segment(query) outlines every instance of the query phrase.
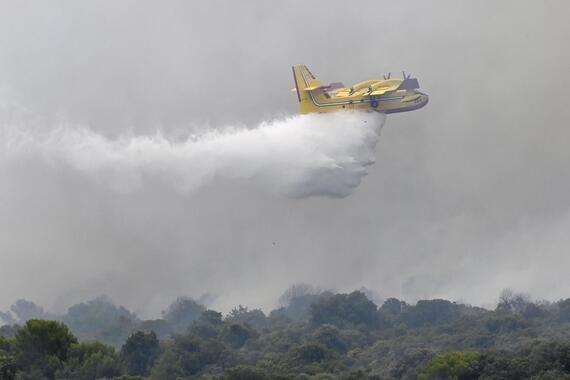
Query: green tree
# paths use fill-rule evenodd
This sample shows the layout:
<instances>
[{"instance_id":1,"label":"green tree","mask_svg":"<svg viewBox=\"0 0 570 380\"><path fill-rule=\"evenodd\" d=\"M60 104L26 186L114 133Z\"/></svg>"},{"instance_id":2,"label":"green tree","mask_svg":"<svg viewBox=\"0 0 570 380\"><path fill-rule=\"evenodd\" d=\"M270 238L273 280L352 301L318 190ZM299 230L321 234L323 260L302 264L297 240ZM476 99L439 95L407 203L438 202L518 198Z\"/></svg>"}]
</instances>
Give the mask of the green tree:
<instances>
[{"instance_id":1,"label":"green tree","mask_svg":"<svg viewBox=\"0 0 570 380\"><path fill-rule=\"evenodd\" d=\"M214 339L218 337L222 329L223 325L222 314L218 312L211 310L206 310L200 317L198 320L193 321L188 331L192 335L199 337L203 339Z\"/></svg>"},{"instance_id":2,"label":"green tree","mask_svg":"<svg viewBox=\"0 0 570 380\"><path fill-rule=\"evenodd\" d=\"M362 292L356 291L349 294L339 294L321 297L319 301L311 306L311 322L318 325L327 323L342 327L359 326L369 328L376 328L382 325L381 317L377 310L377 306L365 296Z\"/></svg>"},{"instance_id":3,"label":"green tree","mask_svg":"<svg viewBox=\"0 0 570 380\"><path fill-rule=\"evenodd\" d=\"M379 311L393 317L398 316L405 311L408 306L405 301L401 301L396 298L387 298L379 309Z\"/></svg>"},{"instance_id":4,"label":"green tree","mask_svg":"<svg viewBox=\"0 0 570 380\"><path fill-rule=\"evenodd\" d=\"M303 363L308 364L310 363L321 362L331 357L331 352L321 345L316 343L308 343L293 349L292 354L294 360Z\"/></svg>"},{"instance_id":5,"label":"green tree","mask_svg":"<svg viewBox=\"0 0 570 380\"><path fill-rule=\"evenodd\" d=\"M6 353L11 351L12 347L12 340L2 336L0 336L0 353Z\"/></svg>"},{"instance_id":6,"label":"green tree","mask_svg":"<svg viewBox=\"0 0 570 380\"><path fill-rule=\"evenodd\" d=\"M570 322L570 299L565 299L558 302L557 301L558 311L558 317L561 322Z\"/></svg>"},{"instance_id":7,"label":"green tree","mask_svg":"<svg viewBox=\"0 0 570 380\"><path fill-rule=\"evenodd\" d=\"M533 303L529 303L523 310L520 314L526 319L535 319L544 318L546 314L545 310L544 310L539 306Z\"/></svg>"},{"instance_id":8,"label":"green tree","mask_svg":"<svg viewBox=\"0 0 570 380\"><path fill-rule=\"evenodd\" d=\"M57 378L80 380L93 380L105 378L113 378L124 373L122 364L120 359L114 348L103 344L99 342L80 342L82 343L72 345L69 350L67 360L64 365L63 369L57 372Z\"/></svg>"},{"instance_id":9,"label":"green tree","mask_svg":"<svg viewBox=\"0 0 570 380\"><path fill-rule=\"evenodd\" d=\"M269 322L262 310L258 309L250 310L246 307L240 305L237 307L232 309L226 318L226 321L232 323L237 323L246 324L258 330L269 326Z\"/></svg>"},{"instance_id":10,"label":"green tree","mask_svg":"<svg viewBox=\"0 0 570 380\"><path fill-rule=\"evenodd\" d=\"M348 348L349 344L345 338L341 336L341 331L336 327L332 325L321 325L313 334L313 339L324 346L332 350L339 352L346 352Z\"/></svg>"},{"instance_id":11,"label":"green tree","mask_svg":"<svg viewBox=\"0 0 570 380\"><path fill-rule=\"evenodd\" d=\"M401 316L402 321L410 327L414 328L429 325L440 325L452 322L460 317L458 306L456 304L446 300L439 299L418 301L416 305L412 307L407 307Z\"/></svg>"},{"instance_id":12,"label":"green tree","mask_svg":"<svg viewBox=\"0 0 570 380\"><path fill-rule=\"evenodd\" d=\"M0 380L14 380L16 377L17 368L15 358L8 352L0 349Z\"/></svg>"},{"instance_id":13,"label":"green tree","mask_svg":"<svg viewBox=\"0 0 570 380\"><path fill-rule=\"evenodd\" d=\"M480 354L475 352L451 352L446 354L438 355L435 357L428 363L424 372L418 376L418 380L469 380L479 378L480 372Z\"/></svg>"},{"instance_id":14,"label":"green tree","mask_svg":"<svg viewBox=\"0 0 570 380\"><path fill-rule=\"evenodd\" d=\"M559 370L570 374L570 343L558 341L549 341L547 342L542 342L531 345L530 349L527 351L523 351L523 353L527 353L529 362L528 367L531 373L536 374L543 371L554 370Z\"/></svg>"},{"instance_id":15,"label":"green tree","mask_svg":"<svg viewBox=\"0 0 570 380\"><path fill-rule=\"evenodd\" d=\"M517 331L523 329L530 327L530 322L525 320L521 316L510 314L499 313L491 315L484 319L484 325L488 330L490 332L496 334L512 333Z\"/></svg>"},{"instance_id":16,"label":"green tree","mask_svg":"<svg viewBox=\"0 0 570 380\"><path fill-rule=\"evenodd\" d=\"M221 334L223 340L233 348L238 349L242 347L248 340L256 336L256 332L247 326L248 325L236 324L235 323L228 326L224 327Z\"/></svg>"},{"instance_id":17,"label":"green tree","mask_svg":"<svg viewBox=\"0 0 570 380\"><path fill-rule=\"evenodd\" d=\"M142 376L148 375L160 351L159 340L154 332L146 333L139 331L130 336L122 347L121 350L121 356L127 367L129 374L133 375Z\"/></svg>"},{"instance_id":18,"label":"green tree","mask_svg":"<svg viewBox=\"0 0 570 380\"><path fill-rule=\"evenodd\" d=\"M280 296L279 301L280 308L270 313L270 318L275 320L278 319L290 319L298 321L304 321L310 318L311 305L318 302L322 295L333 295L329 292L324 293L319 289L308 284L300 283L291 286Z\"/></svg>"},{"instance_id":19,"label":"green tree","mask_svg":"<svg viewBox=\"0 0 570 380\"><path fill-rule=\"evenodd\" d=\"M145 378L138 376L122 375L118 377L114 377L112 380L146 380L149 378Z\"/></svg>"},{"instance_id":20,"label":"green tree","mask_svg":"<svg viewBox=\"0 0 570 380\"><path fill-rule=\"evenodd\" d=\"M226 370L223 377L223 380L270 380L269 376L262 370L255 367L242 365Z\"/></svg>"},{"instance_id":21,"label":"green tree","mask_svg":"<svg viewBox=\"0 0 570 380\"><path fill-rule=\"evenodd\" d=\"M168 348L158 359L156 363L151 372L151 378L154 380L176 380L183 377L185 373L182 367L181 361L179 355L174 351Z\"/></svg>"},{"instance_id":22,"label":"green tree","mask_svg":"<svg viewBox=\"0 0 570 380\"><path fill-rule=\"evenodd\" d=\"M65 325L56 321L37 320L31 319L17 332L14 343L16 355L16 363L18 367L28 371L36 372L49 379L53 379L56 371L62 367L62 364L67 358L69 350L72 344L77 343L77 339L71 333Z\"/></svg>"}]
</instances>

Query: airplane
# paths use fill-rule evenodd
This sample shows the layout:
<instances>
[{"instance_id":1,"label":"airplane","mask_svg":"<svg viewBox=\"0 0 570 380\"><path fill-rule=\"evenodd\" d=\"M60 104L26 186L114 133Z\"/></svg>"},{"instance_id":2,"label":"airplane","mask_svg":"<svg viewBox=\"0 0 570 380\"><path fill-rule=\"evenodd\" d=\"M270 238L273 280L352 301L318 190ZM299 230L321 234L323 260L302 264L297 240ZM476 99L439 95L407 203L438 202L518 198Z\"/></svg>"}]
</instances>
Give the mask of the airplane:
<instances>
[{"instance_id":1,"label":"airplane","mask_svg":"<svg viewBox=\"0 0 570 380\"><path fill-rule=\"evenodd\" d=\"M375 111L388 114L392 113L412 111L424 107L428 102L428 95L419 91L419 84L417 79L403 73L403 79L396 78L392 79L389 74L382 80L369 80L358 83L347 89L342 83L332 83L326 86L314 76L305 65L296 65L292 67L296 87L291 91L296 91L300 105L300 113L305 114L319 112L333 112L343 110L362 110Z\"/></svg>"}]
</instances>

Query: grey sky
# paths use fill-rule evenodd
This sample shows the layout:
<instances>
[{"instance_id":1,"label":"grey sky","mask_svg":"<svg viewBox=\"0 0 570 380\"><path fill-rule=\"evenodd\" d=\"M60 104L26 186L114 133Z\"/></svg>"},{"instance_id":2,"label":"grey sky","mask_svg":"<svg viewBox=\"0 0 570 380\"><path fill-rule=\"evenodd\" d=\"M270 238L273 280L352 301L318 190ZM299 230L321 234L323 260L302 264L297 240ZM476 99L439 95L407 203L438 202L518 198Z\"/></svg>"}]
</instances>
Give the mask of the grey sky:
<instances>
[{"instance_id":1,"label":"grey sky","mask_svg":"<svg viewBox=\"0 0 570 380\"><path fill-rule=\"evenodd\" d=\"M536 298L570 297L570 281L566 275L570 237L569 116L570 59L568 1L270 1L66 1L4 1L0 3L0 122L42 129L64 121L85 125L112 138L128 132L143 135L159 130L174 135L189 126L248 125L297 112L290 65L304 62L322 81L354 82L404 70L417 76L431 103L421 111L389 116L376 151L377 161L353 196L343 199L288 199L248 184L219 180L192 194L180 194L158 181L151 181L134 193L122 194L97 185L74 171L34 159L0 167L0 310L22 296L58 310L85 298L104 294L142 313L156 313L178 295L219 294L215 307L224 308L239 303L270 308L286 286L301 281L346 291L365 285L385 295L413 300L419 297L447 297L477 304L492 304L505 286L528 292ZM15 104L25 109L17 112L8 104Z\"/></svg>"}]
</instances>

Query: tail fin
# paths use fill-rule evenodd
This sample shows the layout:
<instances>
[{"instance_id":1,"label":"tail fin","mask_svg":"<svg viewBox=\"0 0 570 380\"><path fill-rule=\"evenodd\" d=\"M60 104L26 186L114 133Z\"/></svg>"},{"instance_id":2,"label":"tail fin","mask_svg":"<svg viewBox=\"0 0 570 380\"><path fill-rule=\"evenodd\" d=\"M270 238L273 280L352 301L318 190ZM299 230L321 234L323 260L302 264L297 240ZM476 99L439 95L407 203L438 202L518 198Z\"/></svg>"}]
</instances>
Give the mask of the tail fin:
<instances>
[{"instance_id":1,"label":"tail fin","mask_svg":"<svg viewBox=\"0 0 570 380\"><path fill-rule=\"evenodd\" d=\"M302 113L319 112L319 107L315 105L312 99L321 96L325 93L322 88L325 87L309 70L305 65L296 65L292 67L298 99L300 103L300 112Z\"/></svg>"}]
</instances>

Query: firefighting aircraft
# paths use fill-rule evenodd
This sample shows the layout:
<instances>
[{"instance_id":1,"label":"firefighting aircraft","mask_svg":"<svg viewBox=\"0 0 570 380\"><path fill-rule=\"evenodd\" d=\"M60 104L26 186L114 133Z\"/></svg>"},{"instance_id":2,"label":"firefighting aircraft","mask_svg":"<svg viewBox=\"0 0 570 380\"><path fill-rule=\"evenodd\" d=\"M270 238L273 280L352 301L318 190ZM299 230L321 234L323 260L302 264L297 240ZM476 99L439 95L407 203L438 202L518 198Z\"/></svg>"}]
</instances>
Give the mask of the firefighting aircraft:
<instances>
[{"instance_id":1,"label":"firefighting aircraft","mask_svg":"<svg viewBox=\"0 0 570 380\"><path fill-rule=\"evenodd\" d=\"M305 65L296 65L292 67L296 87L291 91L296 91L300 105L300 113L331 112L347 109L352 110L371 110L386 113L393 113L411 111L424 107L428 102L428 95L418 91L419 87L418 80L403 73L403 79L391 79L389 74L382 80L369 80L358 83L347 89L342 83L332 83L326 86L314 76Z\"/></svg>"}]
</instances>

